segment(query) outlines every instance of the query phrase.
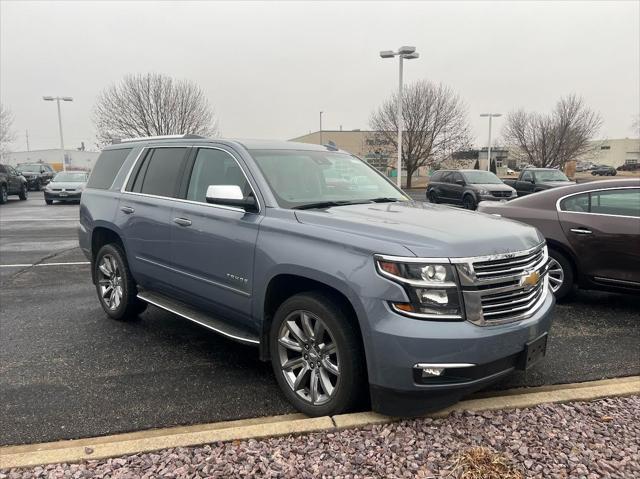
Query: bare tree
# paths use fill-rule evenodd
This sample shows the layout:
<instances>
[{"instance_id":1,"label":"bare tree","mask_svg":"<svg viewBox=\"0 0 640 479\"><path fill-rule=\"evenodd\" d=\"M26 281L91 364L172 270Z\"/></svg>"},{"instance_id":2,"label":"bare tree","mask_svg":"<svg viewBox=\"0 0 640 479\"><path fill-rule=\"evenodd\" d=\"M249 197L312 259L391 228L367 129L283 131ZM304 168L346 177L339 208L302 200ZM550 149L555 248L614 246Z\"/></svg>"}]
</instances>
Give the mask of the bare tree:
<instances>
[{"instance_id":1,"label":"bare tree","mask_svg":"<svg viewBox=\"0 0 640 479\"><path fill-rule=\"evenodd\" d=\"M407 171L407 187L411 188L412 176L419 167L435 165L450 156L452 152L468 147L470 143L470 139L466 105L452 90L441 84L435 84L425 80L421 80L406 87L403 93L403 121L402 162ZM398 95L395 94L381 105L370 117L370 127L397 150L397 107Z\"/></svg>"},{"instance_id":2,"label":"bare tree","mask_svg":"<svg viewBox=\"0 0 640 479\"><path fill-rule=\"evenodd\" d=\"M560 99L551 113L547 115L536 113L529 113L522 110L516 111L509 114L503 131L504 140L514 148L513 154L516 159L541 167L557 166L563 168L566 162L575 159L588 152L591 148L589 142L598 132L602 123L600 115L587 107L581 98L575 95L570 95Z\"/></svg>"},{"instance_id":3,"label":"bare tree","mask_svg":"<svg viewBox=\"0 0 640 479\"><path fill-rule=\"evenodd\" d=\"M3 157L8 151L8 145L15 140L15 134L12 129L14 119L13 115L10 110L5 107L4 105L0 104L0 153Z\"/></svg>"},{"instance_id":4,"label":"bare tree","mask_svg":"<svg viewBox=\"0 0 640 479\"><path fill-rule=\"evenodd\" d=\"M213 137L217 132L217 123L203 91L196 83L188 80L177 80L162 74L148 73L127 76L118 84L114 84L101 92L94 107L94 123L96 127L98 141L102 144L109 143L115 138L164 135L187 133Z\"/></svg>"}]
</instances>

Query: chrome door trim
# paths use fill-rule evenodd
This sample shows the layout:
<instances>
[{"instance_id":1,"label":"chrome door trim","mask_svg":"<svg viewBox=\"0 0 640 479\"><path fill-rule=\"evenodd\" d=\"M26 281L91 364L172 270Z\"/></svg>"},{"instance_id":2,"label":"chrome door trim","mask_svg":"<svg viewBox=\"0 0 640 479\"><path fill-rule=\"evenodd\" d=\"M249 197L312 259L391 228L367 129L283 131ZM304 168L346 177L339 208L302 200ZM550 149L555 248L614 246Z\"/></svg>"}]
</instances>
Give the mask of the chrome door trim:
<instances>
[{"instance_id":1,"label":"chrome door trim","mask_svg":"<svg viewBox=\"0 0 640 479\"><path fill-rule=\"evenodd\" d=\"M620 215L600 213L584 212L575 211L561 210L560 205L561 201L567 198L578 195L583 194L590 194L594 192L605 191L610 191L632 189L640 189L640 184L635 186L624 186L608 188L604 187L572 193L561 197L556 201L556 209L558 213L578 214L589 215L612 217L621 218L625 218L640 219L638 216Z\"/></svg>"},{"instance_id":2,"label":"chrome door trim","mask_svg":"<svg viewBox=\"0 0 640 479\"><path fill-rule=\"evenodd\" d=\"M169 145L152 145L143 147L131 166L121 187L120 193L160 199L165 199L183 203L200 205L232 211L241 212L247 214L260 214L262 211L260 200L244 169L234 154L225 149L219 147L196 144L173 144ZM129 191L125 190L133 171L146 150L158 148L194 148L201 149L205 148L219 150L229 155L237 164L250 187L257 204L258 212L247 211L242 208L215 204L159 195L154 195Z\"/></svg>"}]
</instances>

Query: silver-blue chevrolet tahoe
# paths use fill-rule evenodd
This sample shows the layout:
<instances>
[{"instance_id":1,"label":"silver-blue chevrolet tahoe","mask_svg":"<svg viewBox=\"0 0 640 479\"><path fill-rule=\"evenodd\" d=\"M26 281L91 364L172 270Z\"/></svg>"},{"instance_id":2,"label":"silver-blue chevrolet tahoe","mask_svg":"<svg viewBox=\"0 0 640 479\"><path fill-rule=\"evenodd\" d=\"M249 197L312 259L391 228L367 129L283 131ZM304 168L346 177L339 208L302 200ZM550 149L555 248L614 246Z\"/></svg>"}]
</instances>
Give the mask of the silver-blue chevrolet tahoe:
<instances>
[{"instance_id":1,"label":"silver-blue chevrolet tahoe","mask_svg":"<svg viewBox=\"0 0 640 479\"><path fill-rule=\"evenodd\" d=\"M545 354L554 303L547 279L547 250L544 239L534 227L488 215L411 200L379 172L361 160L334 147L286 142L219 140L185 135L167 138L143 138L112 145L102 151L81 198L79 241L92 266L92 276L100 303L108 316L121 321L137 317L150 303L237 341L258 346L261 359L270 360L281 390L296 408L311 416L341 413L370 402L374 411L397 416L416 415L448 405L517 369L527 369Z\"/></svg>"}]
</instances>

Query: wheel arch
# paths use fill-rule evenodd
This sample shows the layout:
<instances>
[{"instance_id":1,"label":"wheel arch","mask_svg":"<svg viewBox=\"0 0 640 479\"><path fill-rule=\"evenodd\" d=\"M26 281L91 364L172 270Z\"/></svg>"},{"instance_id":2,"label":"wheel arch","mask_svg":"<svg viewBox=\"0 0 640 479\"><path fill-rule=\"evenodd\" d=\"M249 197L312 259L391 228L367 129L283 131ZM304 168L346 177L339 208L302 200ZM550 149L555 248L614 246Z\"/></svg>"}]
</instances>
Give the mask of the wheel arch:
<instances>
[{"instance_id":1,"label":"wheel arch","mask_svg":"<svg viewBox=\"0 0 640 479\"><path fill-rule=\"evenodd\" d=\"M576 258L572 251L568 247L564 245L560 242L553 239L547 238L546 241L548 248L556 250L565 256L569 262L572 268L574 275L575 280L579 280L580 276L580 271L578 267L578 263Z\"/></svg>"},{"instance_id":2,"label":"wheel arch","mask_svg":"<svg viewBox=\"0 0 640 479\"><path fill-rule=\"evenodd\" d=\"M362 351L366 354L363 335L358 312L359 307L356 302L350 299L350 294L338 285L334 284L310 274L303 274L287 272L281 272L271 277L266 286L263 300L261 304L262 324L260 343L260 360L270 360L270 354L268 337L273 318L279 306L287 299L293 295L312 291L321 292L330 297L340 305L345 310L347 317L351 318L357 330L362 346Z\"/></svg>"},{"instance_id":3,"label":"wheel arch","mask_svg":"<svg viewBox=\"0 0 640 479\"><path fill-rule=\"evenodd\" d=\"M100 225L94 227L91 233L91 261L92 269L91 267L92 280L95 285L95 270L93 266L94 265L96 256L98 252L104 245L114 243L119 244L126 256L126 248L123 240L119 232L112 228Z\"/></svg>"}]
</instances>

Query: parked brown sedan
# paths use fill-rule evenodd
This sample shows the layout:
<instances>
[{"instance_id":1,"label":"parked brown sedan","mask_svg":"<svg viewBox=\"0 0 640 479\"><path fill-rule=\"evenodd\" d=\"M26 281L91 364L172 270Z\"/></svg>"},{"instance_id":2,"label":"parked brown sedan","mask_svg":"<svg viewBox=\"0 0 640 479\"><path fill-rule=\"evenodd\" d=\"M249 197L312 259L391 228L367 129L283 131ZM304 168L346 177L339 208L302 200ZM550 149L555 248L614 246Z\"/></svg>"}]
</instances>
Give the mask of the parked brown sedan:
<instances>
[{"instance_id":1,"label":"parked brown sedan","mask_svg":"<svg viewBox=\"0 0 640 479\"><path fill-rule=\"evenodd\" d=\"M483 202L479 204L478 211L493 214L527 223L538 228L546 238L549 250L550 261L549 280L556 297L561 298L570 292L575 284L584 289L596 289L640 294L640 179L622 179L590 182L548 190L513 200L507 203Z\"/></svg>"}]
</instances>

